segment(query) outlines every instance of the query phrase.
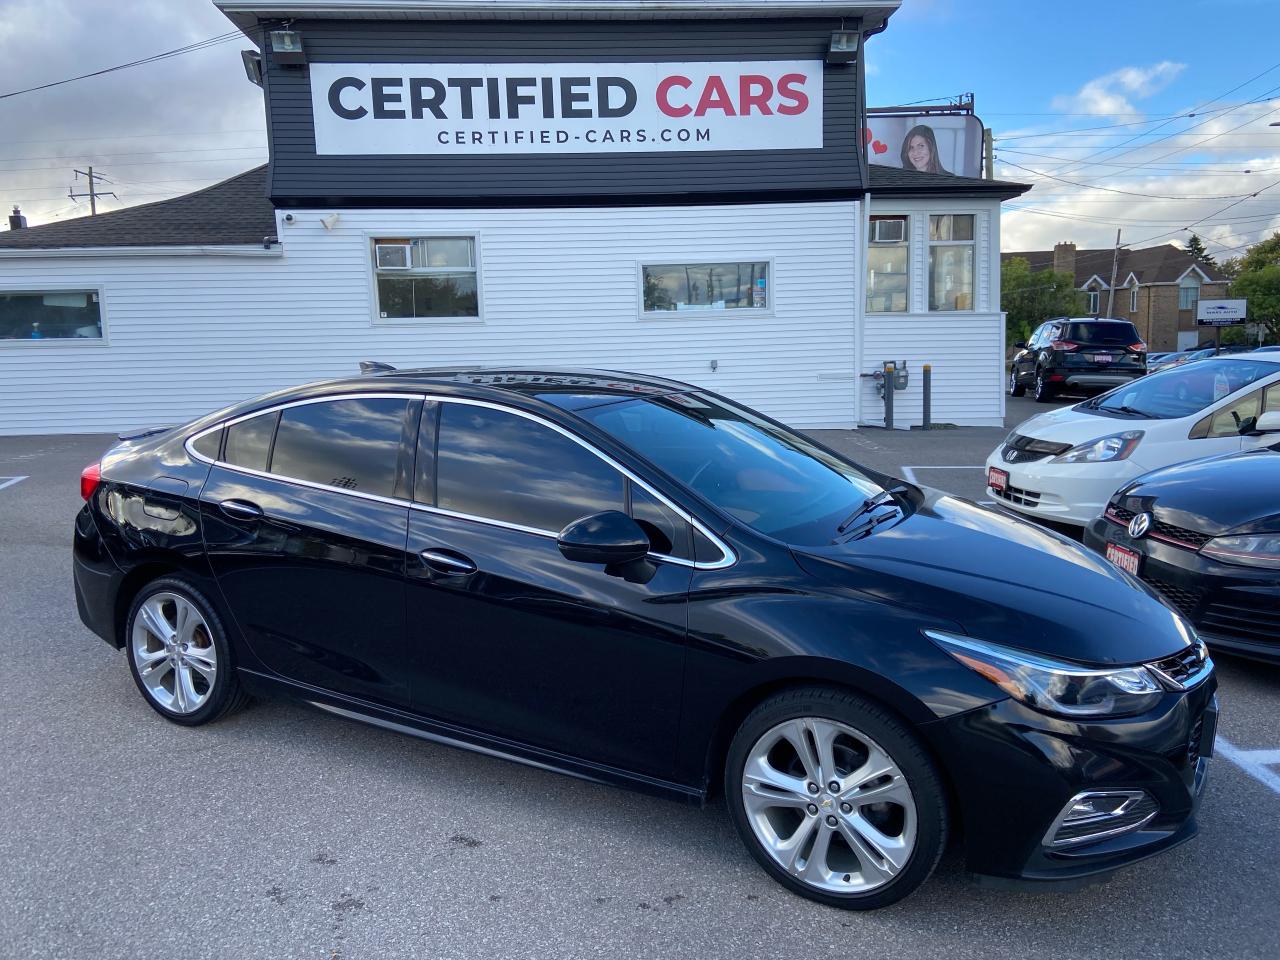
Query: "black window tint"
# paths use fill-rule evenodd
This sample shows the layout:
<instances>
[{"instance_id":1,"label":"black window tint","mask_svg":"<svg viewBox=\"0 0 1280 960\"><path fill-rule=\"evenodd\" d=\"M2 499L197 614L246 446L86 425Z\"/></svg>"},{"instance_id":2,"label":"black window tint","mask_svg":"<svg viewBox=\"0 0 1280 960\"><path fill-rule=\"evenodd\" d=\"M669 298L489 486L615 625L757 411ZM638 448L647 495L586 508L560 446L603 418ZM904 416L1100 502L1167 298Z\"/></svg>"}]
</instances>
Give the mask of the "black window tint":
<instances>
[{"instance_id":1,"label":"black window tint","mask_svg":"<svg viewBox=\"0 0 1280 960\"><path fill-rule=\"evenodd\" d=\"M638 485L633 483L631 489L632 516L649 537L653 552L682 559L692 559L689 524L681 517Z\"/></svg>"},{"instance_id":2,"label":"black window tint","mask_svg":"<svg viewBox=\"0 0 1280 960\"><path fill-rule=\"evenodd\" d=\"M265 471L267 467L273 434L279 416L278 412L271 412L228 426L226 433L226 441L223 461L233 465L261 471Z\"/></svg>"},{"instance_id":3,"label":"black window tint","mask_svg":"<svg viewBox=\"0 0 1280 960\"><path fill-rule=\"evenodd\" d=\"M700 563L715 563L724 559L724 552L709 539L695 528L692 530L695 560Z\"/></svg>"},{"instance_id":4,"label":"black window tint","mask_svg":"<svg viewBox=\"0 0 1280 960\"><path fill-rule=\"evenodd\" d=\"M1066 339L1078 343L1117 346L1124 346L1141 341L1136 329L1131 323L1103 323L1075 322L1067 325Z\"/></svg>"},{"instance_id":5,"label":"black window tint","mask_svg":"<svg viewBox=\"0 0 1280 960\"><path fill-rule=\"evenodd\" d=\"M607 510L624 509L623 476L578 443L534 421L502 411L466 404L442 403L439 423L437 465L437 505L442 509L554 532L582 517Z\"/></svg>"},{"instance_id":6,"label":"black window tint","mask_svg":"<svg viewBox=\"0 0 1280 960\"><path fill-rule=\"evenodd\" d=\"M388 497L394 494L407 410L411 401L392 398L338 400L301 405L283 410L271 462L271 472L278 475Z\"/></svg>"},{"instance_id":7,"label":"black window tint","mask_svg":"<svg viewBox=\"0 0 1280 960\"><path fill-rule=\"evenodd\" d=\"M215 430L194 441L192 445L195 451L209 460L218 460L219 456L223 431Z\"/></svg>"}]
</instances>

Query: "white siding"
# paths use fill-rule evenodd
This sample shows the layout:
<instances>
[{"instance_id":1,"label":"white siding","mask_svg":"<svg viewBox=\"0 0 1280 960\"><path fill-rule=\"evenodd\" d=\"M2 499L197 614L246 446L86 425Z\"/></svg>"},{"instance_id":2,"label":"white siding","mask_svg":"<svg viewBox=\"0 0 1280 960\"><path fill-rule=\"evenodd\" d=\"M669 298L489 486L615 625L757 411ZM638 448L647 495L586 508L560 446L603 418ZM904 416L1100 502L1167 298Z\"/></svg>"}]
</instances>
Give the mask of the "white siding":
<instances>
[{"instance_id":1,"label":"white siding","mask_svg":"<svg viewBox=\"0 0 1280 960\"><path fill-rule=\"evenodd\" d=\"M857 234L863 221L856 202L763 205L542 210L343 210L332 232L318 222L327 211L294 210L295 223L279 223L283 257L186 256L0 257L0 290L73 285L101 289L108 342L0 342L0 434L114 431L193 418L222 405L303 381L353 374L360 359L379 359L396 365L495 364L598 366L664 375L706 386L800 427L850 427L858 422L855 350ZM484 322L376 323L368 245L370 235L478 233ZM659 320L639 318L638 262L773 260L770 316L680 314Z\"/></svg>"},{"instance_id":2,"label":"white siding","mask_svg":"<svg viewBox=\"0 0 1280 960\"><path fill-rule=\"evenodd\" d=\"M884 361L906 362L909 373L909 388L894 395L894 425L901 430L923 422L923 364L932 366L932 421L969 426L1002 426L1004 415L1004 316L1000 311L999 245L999 205L997 201L936 199L911 201L871 200L869 214L905 214L910 215L911 313L887 314L866 313L862 324L861 373L876 372ZM975 311L928 313L928 214L969 213L975 214ZM860 380L862 422L874 425L884 425L884 405L873 379Z\"/></svg>"}]
</instances>

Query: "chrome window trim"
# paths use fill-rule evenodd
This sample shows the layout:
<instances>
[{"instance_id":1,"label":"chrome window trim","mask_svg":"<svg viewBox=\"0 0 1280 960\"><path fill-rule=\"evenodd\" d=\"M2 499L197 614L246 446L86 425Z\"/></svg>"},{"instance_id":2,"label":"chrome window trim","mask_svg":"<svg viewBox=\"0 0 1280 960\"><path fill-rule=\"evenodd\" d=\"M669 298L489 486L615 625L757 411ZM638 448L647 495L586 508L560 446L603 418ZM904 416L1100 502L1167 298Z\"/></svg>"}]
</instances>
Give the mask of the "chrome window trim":
<instances>
[{"instance_id":1,"label":"chrome window trim","mask_svg":"<svg viewBox=\"0 0 1280 960\"><path fill-rule=\"evenodd\" d=\"M648 493L703 535L722 553L721 559L711 562L701 562L655 553L647 554L652 559L700 570L724 569L736 563L737 557L729 546L694 516L675 504L632 471L569 430L536 414L490 401L442 396L424 393L388 392L355 392L329 395L285 402L220 422L187 437L183 445L189 456L198 461L248 475L328 492L332 492L424 512L554 539L558 539L558 532L440 508L403 499L356 491L252 469L205 457L194 449L194 443L206 435L254 418L290 408L324 402L355 399L388 399L419 400L484 407L519 416L553 430L579 445Z\"/></svg>"}]
</instances>

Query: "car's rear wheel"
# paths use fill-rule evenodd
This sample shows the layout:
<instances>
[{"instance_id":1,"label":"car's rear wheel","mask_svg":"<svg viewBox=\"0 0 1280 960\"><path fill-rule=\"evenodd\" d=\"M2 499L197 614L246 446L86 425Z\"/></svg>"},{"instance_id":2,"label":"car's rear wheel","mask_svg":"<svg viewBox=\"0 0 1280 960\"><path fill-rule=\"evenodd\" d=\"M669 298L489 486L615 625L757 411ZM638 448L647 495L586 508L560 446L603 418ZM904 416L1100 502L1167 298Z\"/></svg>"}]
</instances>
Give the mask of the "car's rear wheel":
<instances>
[{"instance_id":1,"label":"car's rear wheel","mask_svg":"<svg viewBox=\"0 0 1280 960\"><path fill-rule=\"evenodd\" d=\"M838 689L804 688L780 693L762 703L743 722L730 747L726 763L726 793L733 822L754 858L781 884L807 898L846 909L867 910L897 902L915 890L932 872L944 847L947 830L945 794L937 769L918 739L896 717L874 704Z\"/></svg>"},{"instance_id":2,"label":"car's rear wheel","mask_svg":"<svg viewBox=\"0 0 1280 960\"><path fill-rule=\"evenodd\" d=\"M126 639L130 668L136 684L150 706L167 719L183 725L198 725L210 722L243 704L246 699L236 676L229 642L217 611L195 585L180 577L165 577L148 584L134 599L126 624Z\"/></svg>"},{"instance_id":3,"label":"car's rear wheel","mask_svg":"<svg viewBox=\"0 0 1280 960\"><path fill-rule=\"evenodd\" d=\"M1025 395L1026 389L1025 385L1020 383L1017 376L1016 367L1011 367L1008 382L1008 394L1012 397L1021 397Z\"/></svg>"},{"instance_id":4,"label":"car's rear wheel","mask_svg":"<svg viewBox=\"0 0 1280 960\"><path fill-rule=\"evenodd\" d=\"M1045 403L1052 401L1055 396L1055 389L1046 381L1043 371L1038 369L1036 372L1034 384L1034 398L1036 402Z\"/></svg>"}]
</instances>

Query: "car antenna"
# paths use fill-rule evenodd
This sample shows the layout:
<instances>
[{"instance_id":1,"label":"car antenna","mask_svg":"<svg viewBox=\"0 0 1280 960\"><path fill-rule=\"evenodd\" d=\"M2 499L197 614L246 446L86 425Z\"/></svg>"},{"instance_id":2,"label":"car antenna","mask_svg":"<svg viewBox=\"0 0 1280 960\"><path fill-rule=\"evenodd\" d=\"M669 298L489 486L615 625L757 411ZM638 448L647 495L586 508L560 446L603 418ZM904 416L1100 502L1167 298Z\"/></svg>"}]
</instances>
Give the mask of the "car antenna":
<instances>
[{"instance_id":1,"label":"car antenna","mask_svg":"<svg viewBox=\"0 0 1280 960\"><path fill-rule=\"evenodd\" d=\"M368 360L364 360L359 362L360 375L371 375L395 371L395 367L384 362Z\"/></svg>"}]
</instances>

